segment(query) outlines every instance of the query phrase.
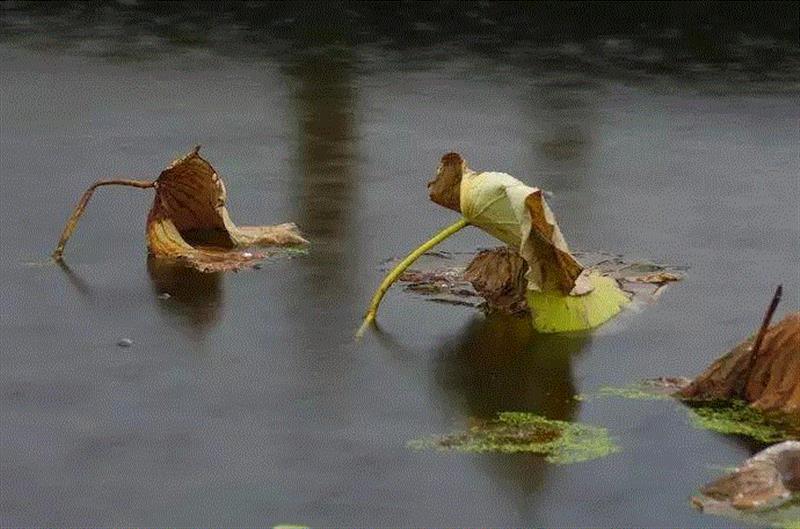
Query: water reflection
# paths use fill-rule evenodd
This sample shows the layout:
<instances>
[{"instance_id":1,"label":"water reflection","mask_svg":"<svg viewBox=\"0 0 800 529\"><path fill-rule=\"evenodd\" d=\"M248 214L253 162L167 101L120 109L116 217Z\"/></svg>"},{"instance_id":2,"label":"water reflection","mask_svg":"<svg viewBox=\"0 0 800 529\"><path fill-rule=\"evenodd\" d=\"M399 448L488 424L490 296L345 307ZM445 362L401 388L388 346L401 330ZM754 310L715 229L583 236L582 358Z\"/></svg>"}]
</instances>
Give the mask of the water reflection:
<instances>
[{"instance_id":1,"label":"water reflection","mask_svg":"<svg viewBox=\"0 0 800 529\"><path fill-rule=\"evenodd\" d=\"M206 273L168 261L150 256L147 260L147 270L154 290L159 297L157 306L170 317L177 320L176 327L187 332L190 338L201 339L209 329L213 327L219 318L223 293L221 272Z\"/></svg>"},{"instance_id":2,"label":"water reflection","mask_svg":"<svg viewBox=\"0 0 800 529\"><path fill-rule=\"evenodd\" d=\"M472 321L457 339L445 346L436 370L436 380L445 393L461 407L468 416L488 418L502 411L523 411L535 413L554 419L572 420L578 403L574 398L575 390L571 366L572 359L589 344L589 334L556 335L535 333L527 319L500 315L491 315Z\"/></svg>"},{"instance_id":3,"label":"water reflection","mask_svg":"<svg viewBox=\"0 0 800 529\"><path fill-rule=\"evenodd\" d=\"M534 413L553 419L570 421L575 418L580 404L574 397L576 390L572 372L572 359L589 345L589 334L553 335L535 333L527 319L500 315L474 319L458 337L445 346L435 373L435 379L445 398L462 413L471 418L493 418L501 411L521 411ZM474 464L486 472L516 505L518 512L525 513L530 507L530 494L541 488L550 466L541 456L530 454L486 454L474 457Z\"/></svg>"},{"instance_id":4,"label":"water reflection","mask_svg":"<svg viewBox=\"0 0 800 529\"><path fill-rule=\"evenodd\" d=\"M313 253L326 261L320 265L336 264L327 259L337 260L349 236L350 218L354 208L356 173L356 137L354 129L354 109L357 97L353 84L350 51L327 49L318 54L300 53L292 58L286 69L293 80L297 82L294 99L298 127L296 160L300 191L299 223L305 234L317 244L323 245L322 251ZM329 271L336 272L336 266Z\"/></svg>"}]
</instances>

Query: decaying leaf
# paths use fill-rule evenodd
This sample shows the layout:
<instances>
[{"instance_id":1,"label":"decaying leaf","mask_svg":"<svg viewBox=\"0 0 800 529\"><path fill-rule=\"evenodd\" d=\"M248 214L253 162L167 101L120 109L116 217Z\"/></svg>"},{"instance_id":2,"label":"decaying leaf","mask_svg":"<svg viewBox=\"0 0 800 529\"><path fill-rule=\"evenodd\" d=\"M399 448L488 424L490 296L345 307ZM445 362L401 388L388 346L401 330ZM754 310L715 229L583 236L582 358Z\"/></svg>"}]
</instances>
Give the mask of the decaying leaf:
<instances>
[{"instance_id":1,"label":"decaying leaf","mask_svg":"<svg viewBox=\"0 0 800 529\"><path fill-rule=\"evenodd\" d=\"M787 441L772 446L760 452L746 461L732 472L702 487L699 494L693 498L693 504L704 512L738 518L756 523L783 526L785 522L795 520L800 514L800 508L791 506L800 496L800 441Z\"/></svg>"},{"instance_id":2,"label":"decaying leaf","mask_svg":"<svg viewBox=\"0 0 800 529\"><path fill-rule=\"evenodd\" d=\"M661 285L670 282L678 281L682 279L680 275L670 272L661 271L653 273L637 276L626 277L626 280L631 282L656 284Z\"/></svg>"},{"instance_id":3,"label":"decaying leaf","mask_svg":"<svg viewBox=\"0 0 800 529\"><path fill-rule=\"evenodd\" d=\"M526 282L525 301L532 314L534 327L541 332L561 332L588 329L601 324L617 314L630 301L615 279L595 274L584 268L571 252L545 199L542 190L528 186L508 174L497 172L477 172L470 169L462 157L456 153L449 153L442 158L435 179L428 184L430 198L436 203L460 212L466 221L502 241L521 257L524 267L500 254L480 256L468 274L476 289L490 302L514 312L522 308L517 289L517 278L504 277L522 270Z\"/></svg>"},{"instance_id":4,"label":"decaying leaf","mask_svg":"<svg viewBox=\"0 0 800 529\"><path fill-rule=\"evenodd\" d=\"M102 181L95 184L84 194L67 223L53 257L60 261L65 246L95 189L104 185L126 185L141 188L153 188L157 191L147 219L147 245L149 253L155 257L175 260L204 272L235 270L266 257L265 252L247 251L252 247L287 246L307 243L293 223L270 226L238 227L232 221L226 207L226 190L223 182L209 162L199 156L199 145L189 154L172 162L154 182L130 181Z\"/></svg>"},{"instance_id":5,"label":"decaying leaf","mask_svg":"<svg viewBox=\"0 0 800 529\"><path fill-rule=\"evenodd\" d=\"M747 339L713 364L679 394L684 398L701 400L730 399L742 399L758 409L766 411L777 411L800 417L800 312L794 312L786 316L782 321L768 329L759 348L755 351L753 339Z\"/></svg>"},{"instance_id":6,"label":"decaying leaf","mask_svg":"<svg viewBox=\"0 0 800 529\"><path fill-rule=\"evenodd\" d=\"M527 285L525 277L528 267L526 262L518 253L507 247L496 248L480 251L469 264L464 272L463 276L466 281L470 282L479 295L486 299L489 307L496 311L509 314L515 314L529 312L526 299Z\"/></svg>"}]
</instances>

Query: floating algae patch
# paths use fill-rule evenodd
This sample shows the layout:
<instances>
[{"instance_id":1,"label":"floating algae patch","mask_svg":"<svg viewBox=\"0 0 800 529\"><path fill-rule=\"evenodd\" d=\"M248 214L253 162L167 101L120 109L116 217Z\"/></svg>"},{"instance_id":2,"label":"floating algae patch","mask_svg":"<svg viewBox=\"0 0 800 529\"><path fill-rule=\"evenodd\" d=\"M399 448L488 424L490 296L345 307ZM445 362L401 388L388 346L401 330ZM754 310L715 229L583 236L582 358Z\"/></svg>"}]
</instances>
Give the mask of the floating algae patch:
<instances>
[{"instance_id":1,"label":"floating algae patch","mask_svg":"<svg viewBox=\"0 0 800 529\"><path fill-rule=\"evenodd\" d=\"M605 386L600 387L596 393L576 395L575 399L581 401L586 401L604 397L623 398L633 400L644 400L648 401L655 400L668 400L671 398L669 394L655 389L651 386L643 384L633 384L621 387Z\"/></svg>"},{"instance_id":2,"label":"floating algae patch","mask_svg":"<svg viewBox=\"0 0 800 529\"><path fill-rule=\"evenodd\" d=\"M740 401L732 401L719 404L712 404L690 408L692 424L696 427L706 429L725 434L747 436L765 443L771 443L800 438L800 427L782 415L766 413L755 409Z\"/></svg>"},{"instance_id":3,"label":"floating algae patch","mask_svg":"<svg viewBox=\"0 0 800 529\"><path fill-rule=\"evenodd\" d=\"M416 449L453 450L461 452L486 453L531 453L543 455L546 461L556 464L569 464L597 459L619 451L619 447L614 442L605 428L548 419L534 414L519 412L501 412L496 418L472 427L468 431L414 440L408 443L409 448Z\"/></svg>"}]
</instances>

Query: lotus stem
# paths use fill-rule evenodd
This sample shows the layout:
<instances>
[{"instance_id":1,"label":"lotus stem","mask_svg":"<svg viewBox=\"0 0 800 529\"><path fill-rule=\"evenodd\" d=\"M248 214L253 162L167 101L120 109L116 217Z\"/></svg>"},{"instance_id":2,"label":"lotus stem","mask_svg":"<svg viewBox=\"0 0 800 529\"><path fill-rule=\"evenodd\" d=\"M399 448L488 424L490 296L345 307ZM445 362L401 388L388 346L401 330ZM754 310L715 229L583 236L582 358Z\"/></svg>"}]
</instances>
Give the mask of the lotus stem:
<instances>
[{"instance_id":1,"label":"lotus stem","mask_svg":"<svg viewBox=\"0 0 800 529\"><path fill-rule=\"evenodd\" d=\"M430 239L418 247L392 269L386 276L374 294L361 326L356 334L357 339L361 338L364 334L369 326L375 321L378 309L383 297L391 286L407 268L408 268L422 255L449 237L466 227L470 223L462 217L459 221L440 231Z\"/></svg>"},{"instance_id":2,"label":"lotus stem","mask_svg":"<svg viewBox=\"0 0 800 529\"><path fill-rule=\"evenodd\" d=\"M116 185L134 187L142 189L155 188L157 183L153 181L129 180L105 180L98 181L91 185L83 195L74 209L63 230L57 246L51 257L57 261L63 260L63 253L65 245L75 229L79 220L96 188L103 186Z\"/></svg>"}]
</instances>

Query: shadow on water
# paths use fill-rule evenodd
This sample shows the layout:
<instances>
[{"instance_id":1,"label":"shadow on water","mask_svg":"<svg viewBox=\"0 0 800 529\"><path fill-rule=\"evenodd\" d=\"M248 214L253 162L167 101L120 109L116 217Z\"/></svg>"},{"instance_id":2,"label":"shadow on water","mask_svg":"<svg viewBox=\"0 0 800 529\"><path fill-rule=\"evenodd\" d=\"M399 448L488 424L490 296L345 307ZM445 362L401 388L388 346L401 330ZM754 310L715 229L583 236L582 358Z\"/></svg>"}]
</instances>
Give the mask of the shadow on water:
<instances>
[{"instance_id":1,"label":"shadow on water","mask_svg":"<svg viewBox=\"0 0 800 529\"><path fill-rule=\"evenodd\" d=\"M68 281L84 299L93 299L93 293L91 287L87 284L85 280L68 266L64 260L56 260L55 263L61 269Z\"/></svg>"},{"instance_id":2,"label":"shadow on water","mask_svg":"<svg viewBox=\"0 0 800 529\"><path fill-rule=\"evenodd\" d=\"M576 417L580 403L574 397L576 390L572 372L572 359L588 346L591 337L587 334L551 335L535 333L527 319L501 315L492 315L473 320L458 337L444 346L434 376L438 386L451 405L472 419L489 419L504 411L517 411L534 413L555 420L571 421ZM522 512L531 509L529 495L542 487L550 465L540 455L524 454L485 454L473 458L475 464L489 475Z\"/></svg>"},{"instance_id":3,"label":"shadow on water","mask_svg":"<svg viewBox=\"0 0 800 529\"><path fill-rule=\"evenodd\" d=\"M467 415L480 418L490 418L503 411L521 411L539 414L551 419L570 421L573 417L578 403L574 398L575 390L571 368L572 359L589 344L589 334L555 335L535 333L527 319L498 315L491 315L472 321L458 338L445 345L435 374L438 384L455 402L464 407Z\"/></svg>"},{"instance_id":4,"label":"shadow on water","mask_svg":"<svg viewBox=\"0 0 800 529\"><path fill-rule=\"evenodd\" d=\"M222 272L206 273L184 266L150 256L147 260L147 270L154 290L159 297L157 306L180 324L175 327L186 330L192 339L201 339L216 324L222 307L223 289ZM162 296L167 293L170 297Z\"/></svg>"}]
</instances>

